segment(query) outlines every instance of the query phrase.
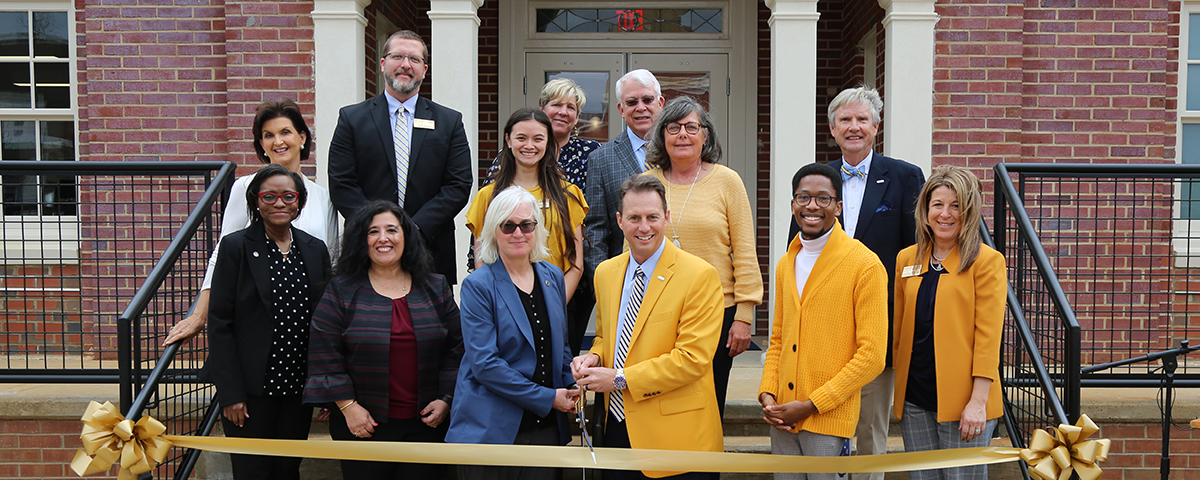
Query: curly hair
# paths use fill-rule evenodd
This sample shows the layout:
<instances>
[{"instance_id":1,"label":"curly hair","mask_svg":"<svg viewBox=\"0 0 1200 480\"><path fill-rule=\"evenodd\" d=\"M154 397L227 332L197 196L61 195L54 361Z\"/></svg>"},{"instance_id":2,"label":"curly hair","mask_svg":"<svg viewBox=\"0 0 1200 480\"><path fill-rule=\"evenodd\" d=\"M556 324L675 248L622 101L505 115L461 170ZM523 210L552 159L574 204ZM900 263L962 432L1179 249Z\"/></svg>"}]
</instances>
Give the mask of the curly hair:
<instances>
[{"instance_id":1,"label":"curly hair","mask_svg":"<svg viewBox=\"0 0 1200 480\"><path fill-rule=\"evenodd\" d=\"M335 276L348 276L364 274L369 270L372 264L367 243L368 232L375 217L380 214L391 213L397 218L404 238L404 249L400 258L400 267L411 275L413 285L424 285L434 271L432 260L424 244L424 240L416 225L403 209L395 202L384 200L373 200L362 206L347 219L341 239L341 247L335 269Z\"/></svg>"}]
</instances>

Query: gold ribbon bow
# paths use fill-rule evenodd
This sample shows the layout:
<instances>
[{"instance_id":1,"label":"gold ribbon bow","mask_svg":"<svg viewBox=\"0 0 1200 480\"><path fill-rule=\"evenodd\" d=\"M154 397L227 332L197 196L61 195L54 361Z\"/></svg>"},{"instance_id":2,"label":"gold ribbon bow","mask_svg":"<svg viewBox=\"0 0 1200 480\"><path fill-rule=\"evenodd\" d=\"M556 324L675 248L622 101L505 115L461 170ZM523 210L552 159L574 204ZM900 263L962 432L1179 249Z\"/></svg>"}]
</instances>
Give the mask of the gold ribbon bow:
<instances>
[{"instance_id":1,"label":"gold ribbon bow","mask_svg":"<svg viewBox=\"0 0 1200 480\"><path fill-rule=\"evenodd\" d=\"M1084 440L1100 430L1097 426L1085 413L1074 426L1061 423L1052 436L1044 430L1036 430L1031 440L1029 448L1021 450L1019 455L1029 466L1028 472L1031 477L1040 480L1068 480L1073 472L1078 473L1081 480L1094 480L1100 477L1102 472L1097 463L1106 460L1111 444L1110 439Z\"/></svg>"},{"instance_id":2,"label":"gold ribbon bow","mask_svg":"<svg viewBox=\"0 0 1200 480\"><path fill-rule=\"evenodd\" d=\"M80 477L106 471L119 459L120 465L118 480L134 480L139 473L148 472L165 459L172 445L169 441L159 437L167 430L162 423L148 416L144 416L136 423L123 417L117 408L108 402L100 404L92 400L81 420L85 424L80 437L83 445L77 452L70 466Z\"/></svg>"}]
</instances>

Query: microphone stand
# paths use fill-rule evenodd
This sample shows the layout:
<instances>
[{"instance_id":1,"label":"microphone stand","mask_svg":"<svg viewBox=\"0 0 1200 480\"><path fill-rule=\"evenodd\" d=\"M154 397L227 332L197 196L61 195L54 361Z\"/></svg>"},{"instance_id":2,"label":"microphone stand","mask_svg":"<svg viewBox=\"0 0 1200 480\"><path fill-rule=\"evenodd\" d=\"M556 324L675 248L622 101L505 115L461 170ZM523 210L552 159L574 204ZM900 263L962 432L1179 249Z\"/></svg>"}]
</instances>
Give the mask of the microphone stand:
<instances>
[{"instance_id":1,"label":"microphone stand","mask_svg":"<svg viewBox=\"0 0 1200 480\"><path fill-rule=\"evenodd\" d=\"M1185 339L1180 341L1180 347L1173 349L1162 351L1139 357L1082 368L1081 373L1090 373L1110 369L1114 367L1135 363L1150 362L1161 359L1163 364L1162 369L1163 380L1161 387L1164 393L1164 404L1162 422L1162 454L1160 462L1160 472L1161 480L1168 480L1170 468L1170 428L1172 424L1172 396L1174 375L1178 365L1178 357L1200 349L1200 346L1190 347L1189 340Z\"/></svg>"}]
</instances>

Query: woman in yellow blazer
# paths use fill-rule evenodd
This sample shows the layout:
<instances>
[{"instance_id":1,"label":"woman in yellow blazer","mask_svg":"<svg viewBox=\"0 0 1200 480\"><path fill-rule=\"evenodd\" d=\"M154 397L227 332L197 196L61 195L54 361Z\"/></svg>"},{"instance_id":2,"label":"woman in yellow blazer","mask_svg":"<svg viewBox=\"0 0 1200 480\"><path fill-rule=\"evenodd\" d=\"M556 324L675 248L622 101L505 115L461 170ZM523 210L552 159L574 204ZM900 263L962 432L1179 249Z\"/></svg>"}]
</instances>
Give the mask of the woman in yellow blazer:
<instances>
[{"instance_id":1,"label":"woman in yellow blazer","mask_svg":"<svg viewBox=\"0 0 1200 480\"><path fill-rule=\"evenodd\" d=\"M906 451L987 446L1002 413L999 360L1007 287L1005 261L1000 253L982 244L980 235L981 209L981 181L966 168L950 166L936 168L919 195L916 212L917 244L899 252L896 264L894 342L895 385L894 412L900 420ZM911 480L963 478L987 479L986 465L910 472Z\"/></svg>"}]
</instances>

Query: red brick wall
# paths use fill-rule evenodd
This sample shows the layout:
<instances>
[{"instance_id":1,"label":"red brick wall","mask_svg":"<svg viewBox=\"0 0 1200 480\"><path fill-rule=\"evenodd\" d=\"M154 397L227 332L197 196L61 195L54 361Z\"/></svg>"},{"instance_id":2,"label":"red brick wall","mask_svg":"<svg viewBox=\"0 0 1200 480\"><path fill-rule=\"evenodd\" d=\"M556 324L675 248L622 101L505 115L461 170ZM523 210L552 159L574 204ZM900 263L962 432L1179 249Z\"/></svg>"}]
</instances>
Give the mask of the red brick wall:
<instances>
[{"instance_id":1,"label":"red brick wall","mask_svg":"<svg viewBox=\"0 0 1200 480\"><path fill-rule=\"evenodd\" d=\"M1160 423L1152 425L1133 423L1100 424L1101 429L1097 436L1110 439L1112 443L1107 461L1101 464L1104 471L1104 478L1108 480L1156 480L1161 478L1159 470L1162 452L1162 431ZM1171 461L1171 469L1170 480L1193 480L1200 479L1200 430L1186 428L1182 430L1172 429L1170 445Z\"/></svg>"},{"instance_id":2,"label":"red brick wall","mask_svg":"<svg viewBox=\"0 0 1200 480\"><path fill-rule=\"evenodd\" d=\"M771 280L774 270L775 259L771 258L769 249L770 233L770 201L771 197L770 160L770 120L771 70L770 66L771 50L771 31L768 23L771 13L770 9L760 2L757 12L757 43L756 48L759 60L756 80L758 84L757 111L757 174L756 179L757 199L755 224L757 251L760 270L764 280L764 295L763 302L756 310L756 323L753 335L768 335L773 288Z\"/></svg>"},{"instance_id":3,"label":"red brick wall","mask_svg":"<svg viewBox=\"0 0 1200 480\"><path fill-rule=\"evenodd\" d=\"M19 479L68 480L81 478L72 471L69 465L80 445L79 438L83 424L76 420L24 420L6 419L0 421L0 479ZM116 478L116 475L95 475L86 478Z\"/></svg>"},{"instance_id":4,"label":"red brick wall","mask_svg":"<svg viewBox=\"0 0 1200 480\"><path fill-rule=\"evenodd\" d=\"M498 41L499 37L499 8L497 2L486 2L477 13L481 21L479 32L479 64L478 68L479 86L478 145L472 145L472 149L477 155L479 171L479 178L485 177L487 169L497 155L501 144L500 131L511 112L499 112L499 77L498 73L499 53Z\"/></svg>"}]
</instances>

